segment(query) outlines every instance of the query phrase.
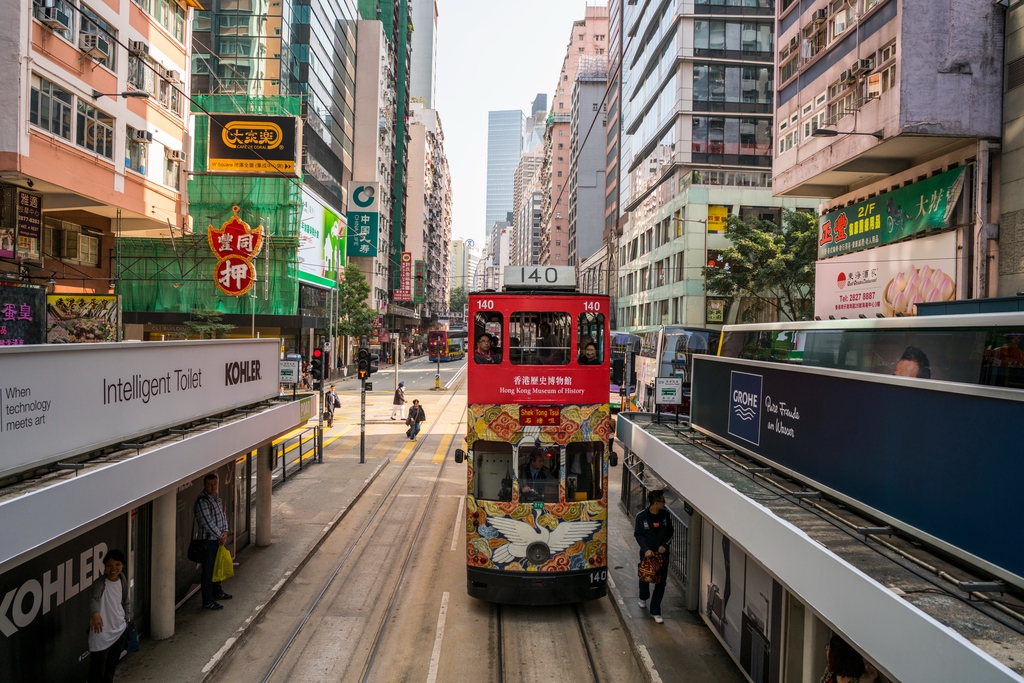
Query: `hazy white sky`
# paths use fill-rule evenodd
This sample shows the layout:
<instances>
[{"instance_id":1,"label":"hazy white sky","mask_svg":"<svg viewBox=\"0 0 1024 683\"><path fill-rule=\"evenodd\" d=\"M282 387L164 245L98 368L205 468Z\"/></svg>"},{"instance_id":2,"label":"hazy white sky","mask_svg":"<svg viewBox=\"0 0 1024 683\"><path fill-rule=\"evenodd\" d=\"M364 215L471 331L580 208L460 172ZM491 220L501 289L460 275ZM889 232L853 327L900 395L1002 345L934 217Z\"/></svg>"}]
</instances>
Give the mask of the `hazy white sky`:
<instances>
[{"instance_id":1,"label":"hazy white sky","mask_svg":"<svg viewBox=\"0 0 1024 683\"><path fill-rule=\"evenodd\" d=\"M519 108L529 115L529 106L537 93L547 93L549 108L574 20L583 19L587 0L438 0L437 85L435 107L439 112L445 136L445 149L451 170L453 191L453 238L473 238L480 247L484 234L486 191L487 111ZM590 0L589 4L606 4L601 1Z\"/></svg>"}]
</instances>

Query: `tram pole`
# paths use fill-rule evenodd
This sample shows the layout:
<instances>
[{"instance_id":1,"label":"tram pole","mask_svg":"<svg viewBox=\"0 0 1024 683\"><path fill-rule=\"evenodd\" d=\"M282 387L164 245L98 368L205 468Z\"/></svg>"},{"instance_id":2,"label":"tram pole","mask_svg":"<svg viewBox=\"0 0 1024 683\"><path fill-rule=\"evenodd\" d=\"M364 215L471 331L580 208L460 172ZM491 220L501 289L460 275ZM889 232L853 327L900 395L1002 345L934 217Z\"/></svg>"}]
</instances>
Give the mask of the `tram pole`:
<instances>
[{"instance_id":1,"label":"tram pole","mask_svg":"<svg viewBox=\"0 0 1024 683\"><path fill-rule=\"evenodd\" d=\"M360 381L361 390L360 393L360 457L359 462L361 464L365 463L365 410L366 388L366 379Z\"/></svg>"},{"instance_id":2,"label":"tram pole","mask_svg":"<svg viewBox=\"0 0 1024 683\"><path fill-rule=\"evenodd\" d=\"M440 350L437 350L437 368L435 376L435 390L441 390L440 379L441 375L440 374Z\"/></svg>"}]
</instances>

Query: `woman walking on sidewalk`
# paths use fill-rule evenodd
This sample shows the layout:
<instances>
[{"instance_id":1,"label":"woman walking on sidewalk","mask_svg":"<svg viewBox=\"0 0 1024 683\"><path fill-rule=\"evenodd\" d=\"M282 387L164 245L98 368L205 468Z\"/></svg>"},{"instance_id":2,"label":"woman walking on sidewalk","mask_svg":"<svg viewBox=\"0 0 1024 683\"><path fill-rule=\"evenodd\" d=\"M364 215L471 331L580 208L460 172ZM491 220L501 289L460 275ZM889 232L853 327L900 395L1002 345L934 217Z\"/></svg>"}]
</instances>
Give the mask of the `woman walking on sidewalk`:
<instances>
[{"instance_id":1,"label":"woman walking on sidewalk","mask_svg":"<svg viewBox=\"0 0 1024 683\"><path fill-rule=\"evenodd\" d=\"M396 413L398 413L403 421L405 420L405 411L404 406L406 402L404 389L405 383L400 381L395 392L393 401L393 405L390 418L392 420L396 420Z\"/></svg>"},{"instance_id":2,"label":"woman walking on sidewalk","mask_svg":"<svg viewBox=\"0 0 1024 683\"><path fill-rule=\"evenodd\" d=\"M659 490L653 490L648 493L649 507L636 515L634 535L640 547L640 562L658 557L662 561L654 585L653 597L651 596L649 583L641 580L639 584L639 600L638 605L641 609L646 608L648 597L651 601L649 610L656 623L662 624L661 605L664 594L667 575L669 555L669 547L673 534L671 516L665 509L665 494Z\"/></svg>"},{"instance_id":3,"label":"woman walking on sidewalk","mask_svg":"<svg viewBox=\"0 0 1024 683\"><path fill-rule=\"evenodd\" d=\"M410 426L407 434L412 441L416 441L419 432L421 423L425 421L425 413L418 399L414 399L413 404L410 410L407 422Z\"/></svg>"}]
</instances>

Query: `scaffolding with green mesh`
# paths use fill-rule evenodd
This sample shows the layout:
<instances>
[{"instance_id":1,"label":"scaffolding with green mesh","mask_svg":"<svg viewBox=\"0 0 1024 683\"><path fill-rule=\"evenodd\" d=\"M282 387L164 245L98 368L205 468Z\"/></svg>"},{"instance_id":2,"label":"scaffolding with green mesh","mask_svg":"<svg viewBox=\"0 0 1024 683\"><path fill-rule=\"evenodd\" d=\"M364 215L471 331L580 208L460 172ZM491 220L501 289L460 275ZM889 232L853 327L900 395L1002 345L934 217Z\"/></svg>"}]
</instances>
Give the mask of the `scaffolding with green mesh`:
<instances>
[{"instance_id":1,"label":"scaffolding with green mesh","mask_svg":"<svg viewBox=\"0 0 1024 683\"><path fill-rule=\"evenodd\" d=\"M298 314L299 294L298 253L302 198L302 179L280 175L252 176L207 175L207 138L209 119L206 113L236 113L298 116L301 111L301 98L195 95L192 101L192 112L195 116L193 159L194 174L188 182L189 210L194 232L169 238L120 236L117 287L125 311L190 313L196 309L211 309L231 314L261 314L292 316ZM233 206L239 206L239 217L253 227L262 225L266 236L262 253L256 257L257 283L248 295L237 297L225 295L216 287L214 272L217 261L207 242L207 230L210 225L219 226L231 217Z\"/></svg>"}]
</instances>

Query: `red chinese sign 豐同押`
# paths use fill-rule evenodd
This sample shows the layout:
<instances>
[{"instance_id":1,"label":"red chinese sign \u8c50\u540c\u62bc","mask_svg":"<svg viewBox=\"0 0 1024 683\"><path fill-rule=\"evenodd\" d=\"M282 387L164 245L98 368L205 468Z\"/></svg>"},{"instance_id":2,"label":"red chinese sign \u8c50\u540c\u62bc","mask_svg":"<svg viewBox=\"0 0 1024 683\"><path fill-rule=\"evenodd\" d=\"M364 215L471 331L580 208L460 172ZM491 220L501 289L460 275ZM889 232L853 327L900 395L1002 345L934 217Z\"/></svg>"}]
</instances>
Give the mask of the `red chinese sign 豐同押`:
<instances>
[{"instance_id":1,"label":"red chinese sign \u8c50\u540c\u62bc","mask_svg":"<svg viewBox=\"0 0 1024 683\"><path fill-rule=\"evenodd\" d=\"M211 249L218 258L214 273L215 283L223 293L232 296L239 296L248 292L255 283L256 270L251 260L260 253L263 243L263 227L252 228L238 217L239 206L232 206L233 215L218 230L211 225L208 228L208 241Z\"/></svg>"}]
</instances>

